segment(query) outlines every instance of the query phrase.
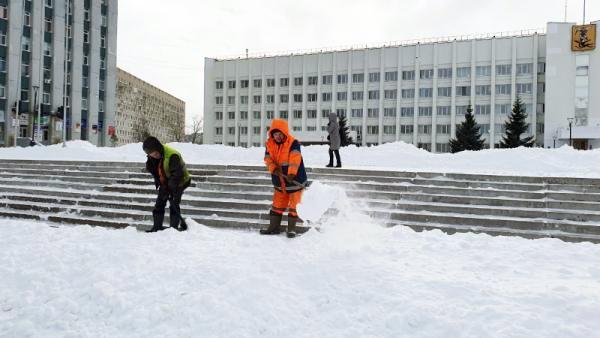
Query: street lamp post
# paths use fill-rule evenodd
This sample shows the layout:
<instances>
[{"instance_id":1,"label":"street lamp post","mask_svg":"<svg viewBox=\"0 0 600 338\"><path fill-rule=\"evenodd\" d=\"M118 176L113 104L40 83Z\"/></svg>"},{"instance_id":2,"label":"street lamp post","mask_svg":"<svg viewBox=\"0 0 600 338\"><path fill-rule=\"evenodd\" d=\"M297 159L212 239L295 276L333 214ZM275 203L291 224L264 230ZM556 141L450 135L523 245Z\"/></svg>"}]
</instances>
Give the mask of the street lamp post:
<instances>
[{"instance_id":1,"label":"street lamp post","mask_svg":"<svg viewBox=\"0 0 600 338\"><path fill-rule=\"evenodd\" d=\"M39 130L40 130L39 126L41 122L40 118L38 113L37 126L38 124L37 133L37 137L33 137L36 136L35 127L35 123L34 123L36 114L34 113L37 111L38 93L39 86L35 85L33 85L34 93L34 105L32 123L32 140L33 140L37 141L39 137Z\"/></svg>"},{"instance_id":2,"label":"street lamp post","mask_svg":"<svg viewBox=\"0 0 600 338\"><path fill-rule=\"evenodd\" d=\"M572 148L572 123L574 119L575 118L567 118L569 125L569 144Z\"/></svg>"}]
</instances>

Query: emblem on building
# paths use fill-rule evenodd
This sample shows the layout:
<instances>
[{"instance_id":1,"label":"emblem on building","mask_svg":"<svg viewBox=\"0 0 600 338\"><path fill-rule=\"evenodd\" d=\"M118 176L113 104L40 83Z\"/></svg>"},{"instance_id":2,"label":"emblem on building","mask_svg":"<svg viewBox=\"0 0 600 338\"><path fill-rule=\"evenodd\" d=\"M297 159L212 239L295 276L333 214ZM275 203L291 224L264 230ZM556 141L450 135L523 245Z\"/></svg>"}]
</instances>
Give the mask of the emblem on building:
<instances>
[{"instance_id":1,"label":"emblem on building","mask_svg":"<svg viewBox=\"0 0 600 338\"><path fill-rule=\"evenodd\" d=\"M595 49L596 43L596 24L590 24L588 25L582 25L572 26L572 51L587 51Z\"/></svg>"}]
</instances>

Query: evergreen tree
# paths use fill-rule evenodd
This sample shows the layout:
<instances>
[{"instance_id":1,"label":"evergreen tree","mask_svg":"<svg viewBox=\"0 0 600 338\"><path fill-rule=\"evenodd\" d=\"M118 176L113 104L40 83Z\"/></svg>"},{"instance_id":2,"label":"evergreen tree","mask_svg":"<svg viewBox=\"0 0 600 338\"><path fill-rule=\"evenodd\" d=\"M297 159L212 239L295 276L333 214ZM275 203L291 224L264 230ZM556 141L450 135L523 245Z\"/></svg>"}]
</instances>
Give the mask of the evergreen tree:
<instances>
[{"instance_id":1,"label":"evergreen tree","mask_svg":"<svg viewBox=\"0 0 600 338\"><path fill-rule=\"evenodd\" d=\"M341 142L341 146L344 147L349 145L353 143L353 141L351 137L350 136L350 130L347 124L347 120L346 116L341 116L339 119L339 130Z\"/></svg>"},{"instance_id":2,"label":"evergreen tree","mask_svg":"<svg viewBox=\"0 0 600 338\"><path fill-rule=\"evenodd\" d=\"M533 136L526 137L521 140L521 134L526 133L530 124L525 122L527 116L524 105L520 97L518 95L513 105L512 111L504 125L506 130L500 145L501 148L515 148L520 146L531 147L534 145Z\"/></svg>"},{"instance_id":3,"label":"evergreen tree","mask_svg":"<svg viewBox=\"0 0 600 338\"><path fill-rule=\"evenodd\" d=\"M450 140L451 153L455 153L465 150L481 150L484 145L484 141L481 137L480 127L476 122L472 113L473 111L472 107L469 105L467 109L467 113L465 115L465 120L457 127L456 134L456 138Z\"/></svg>"}]
</instances>

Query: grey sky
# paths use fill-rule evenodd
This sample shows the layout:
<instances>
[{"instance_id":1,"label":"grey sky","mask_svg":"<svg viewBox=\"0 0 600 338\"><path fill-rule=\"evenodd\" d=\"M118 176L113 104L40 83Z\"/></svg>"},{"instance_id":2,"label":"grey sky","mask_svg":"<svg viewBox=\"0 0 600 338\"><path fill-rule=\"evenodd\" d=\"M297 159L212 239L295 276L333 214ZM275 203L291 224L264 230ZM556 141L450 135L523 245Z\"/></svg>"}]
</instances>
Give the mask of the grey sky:
<instances>
[{"instance_id":1,"label":"grey sky","mask_svg":"<svg viewBox=\"0 0 600 338\"><path fill-rule=\"evenodd\" d=\"M252 53L367 44L423 38L474 34L544 28L547 21L564 21L564 0L420 0L416 1L392 0L205 0L120 0L119 8L117 65L125 70L185 101L186 105L186 123L190 124L193 117L203 115L203 57L219 57L244 54L246 47ZM582 22L583 0L568 0L568 21ZM600 20L600 0L587 0L586 21Z\"/></svg>"}]
</instances>

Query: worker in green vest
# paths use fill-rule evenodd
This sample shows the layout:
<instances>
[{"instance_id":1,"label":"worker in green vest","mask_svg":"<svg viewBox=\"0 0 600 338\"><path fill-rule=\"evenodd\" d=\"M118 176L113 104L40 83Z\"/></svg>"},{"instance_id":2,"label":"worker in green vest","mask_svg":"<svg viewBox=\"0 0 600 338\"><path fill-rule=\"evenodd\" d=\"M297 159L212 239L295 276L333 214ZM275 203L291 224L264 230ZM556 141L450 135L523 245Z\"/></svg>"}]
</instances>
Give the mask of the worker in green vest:
<instances>
[{"instance_id":1,"label":"worker in green vest","mask_svg":"<svg viewBox=\"0 0 600 338\"><path fill-rule=\"evenodd\" d=\"M153 232L164 230L163 224L166 202L170 200L170 226L175 229L182 231L187 230L187 226L183 220L180 213L180 204L183 192L191 183L191 177L188 171L181 155L178 151L166 145L161 144L157 138L150 136L143 143L143 150L147 155L146 170L153 175L155 184L158 194L153 212L153 228L147 232Z\"/></svg>"}]
</instances>

